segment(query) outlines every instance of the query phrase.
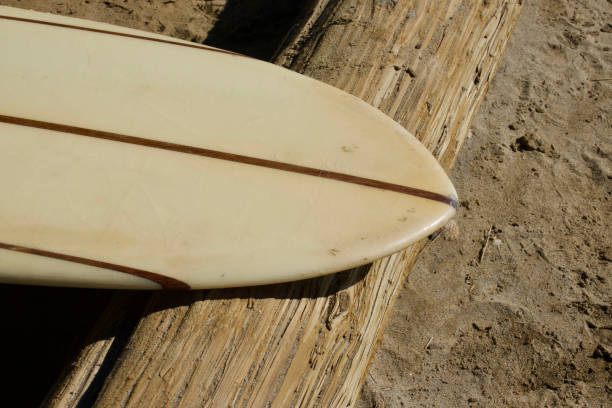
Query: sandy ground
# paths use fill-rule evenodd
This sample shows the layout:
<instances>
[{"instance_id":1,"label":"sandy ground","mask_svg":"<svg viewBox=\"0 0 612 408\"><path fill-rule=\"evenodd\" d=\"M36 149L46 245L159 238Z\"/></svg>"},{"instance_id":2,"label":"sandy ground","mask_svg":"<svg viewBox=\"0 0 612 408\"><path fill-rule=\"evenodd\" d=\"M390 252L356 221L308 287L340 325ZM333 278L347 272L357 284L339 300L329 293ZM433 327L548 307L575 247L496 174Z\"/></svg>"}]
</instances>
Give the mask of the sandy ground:
<instances>
[{"instance_id":1,"label":"sandy ground","mask_svg":"<svg viewBox=\"0 0 612 408\"><path fill-rule=\"evenodd\" d=\"M501 65L452 176L462 201L457 221L433 238L403 288L380 347L367 376L359 407L458 406L610 406L612 399L611 357L612 347L612 235L610 231L612 183L612 9L610 0L529 0ZM223 1L198 0L172 1L97 1L0 0L2 4L72 15L153 31L235 50L267 59L274 50L264 45L278 43L283 27L270 27L270 21L290 21L295 9L282 0L249 3L232 9L249 16L242 26L214 26Z\"/></svg>"},{"instance_id":2,"label":"sandy ground","mask_svg":"<svg viewBox=\"0 0 612 408\"><path fill-rule=\"evenodd\" d=\"M402 290L381 345L366 380L360 407L551 406L612 407L611 355L612 349L612 230L612 4L605 0L532 0L527 3L500 68L452 173L462 203L456 223L431 241Z\"/></svg>"}]
</instances>

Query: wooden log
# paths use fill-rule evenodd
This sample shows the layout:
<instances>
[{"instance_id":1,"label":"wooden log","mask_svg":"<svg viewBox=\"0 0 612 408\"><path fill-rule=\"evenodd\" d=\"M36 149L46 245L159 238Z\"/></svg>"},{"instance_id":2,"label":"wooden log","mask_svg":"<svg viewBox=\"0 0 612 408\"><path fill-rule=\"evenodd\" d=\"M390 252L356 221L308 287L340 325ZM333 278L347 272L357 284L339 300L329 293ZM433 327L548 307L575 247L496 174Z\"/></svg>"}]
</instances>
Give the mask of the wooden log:
<instances>
[{"instance_id":1,"label":"wooden log","mask_svg":"<svg viewBox=\"0 0 612 408\"><path fill-rule=\"evenodd\" d=\"M89 346L85 348L46 399L46 406L74 407L91 402L97 407L290 406L337 407L354 406L369 363L397 293L423 244L418 244L368 266L309 281L255 288L153 294L117 357L109 353L121 336L108 333L112 324L102 320ZM277 53L277 63L346 90L376 106L414 133L435 155L447 170L451 169L474 116L492 78L522 7L522 0L442 0L434 2L423 0L314 0L311 12L289 35ZM114 313L110 308L105 320Z\"/></svg>"}]
</instances>

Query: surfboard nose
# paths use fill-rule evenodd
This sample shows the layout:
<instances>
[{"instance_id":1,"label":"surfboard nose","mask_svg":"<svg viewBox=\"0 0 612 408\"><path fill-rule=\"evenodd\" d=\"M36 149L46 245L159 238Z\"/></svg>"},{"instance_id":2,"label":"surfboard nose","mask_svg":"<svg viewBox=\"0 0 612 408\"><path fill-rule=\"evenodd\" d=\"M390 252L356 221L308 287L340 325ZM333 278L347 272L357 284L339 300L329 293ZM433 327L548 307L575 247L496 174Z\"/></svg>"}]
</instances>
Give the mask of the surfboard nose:
<instances>
[{"instance_id":1,"label":"surfboard nose","mask_svg":"<svg viewBox=\"0 0 612 408\"><path fill-rule=\"evenodd\" d=\"M361 265L398 251L434 232L457 213L457 194L448 175L427 148L397 122L360 99L328 85L280 67L218 50L148 33L63 17L0 7L0 47L10 63L0 65L0 89L11 98L0 98L0 169L0 184L12 197L0 201L0 280L14 279L1 266L9 263L22 281L82 286L151 288L143 279L169 287L214 288L276 283L313 277ZM36 37L36 47L24 54L22 45L10 39Z\"/></svg>"},{"instance_id":2,"label":"surfboard nose","mask_svg":"<svg viewBox=\"0 0 612 408\"><path fill-rule=\"evenodd\" d=\"M440 183L440 187L439 194L445 197L449 206L456 212L459 207L459 201L458 194L452 181L450 177L440 165L439 171ZM436 160L436 163L440 164ZM431 157L435 160L435 158Z\"/></svg>"}]
</instances>

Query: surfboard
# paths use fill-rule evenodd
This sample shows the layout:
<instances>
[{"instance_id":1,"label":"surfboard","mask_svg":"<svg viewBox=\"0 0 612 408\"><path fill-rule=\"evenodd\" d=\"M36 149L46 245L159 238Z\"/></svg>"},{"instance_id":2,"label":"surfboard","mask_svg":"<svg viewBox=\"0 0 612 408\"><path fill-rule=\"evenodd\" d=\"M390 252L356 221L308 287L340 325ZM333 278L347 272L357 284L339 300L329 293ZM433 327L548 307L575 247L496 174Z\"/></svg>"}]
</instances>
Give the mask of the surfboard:
<instances>
[{"instance_id":1,"label":"surfboard","mask_svg":"<svg viewBox=\"0 0 612 408\"><path fill-rule=\"evenodd\" d=\"M393 253L434 232L455 214L458 196L443 169L418 140L390 118L359 99L330 86L277 66L230 52L163 36L84 20L0 6L0 208L0 281L7 283L98 288L165 289L217 288L278 283L315 277L358 266Z\"/></svg>"}]
</instances>

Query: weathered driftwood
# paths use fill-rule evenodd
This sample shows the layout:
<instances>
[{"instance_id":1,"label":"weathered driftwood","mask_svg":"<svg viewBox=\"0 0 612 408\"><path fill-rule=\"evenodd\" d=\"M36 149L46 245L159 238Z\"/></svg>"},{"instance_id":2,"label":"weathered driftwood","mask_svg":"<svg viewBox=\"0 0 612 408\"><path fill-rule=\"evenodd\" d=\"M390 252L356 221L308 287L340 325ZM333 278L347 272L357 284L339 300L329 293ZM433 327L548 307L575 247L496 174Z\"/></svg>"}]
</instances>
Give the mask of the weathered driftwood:
<instances>
[{"instance_id":1,"label":"weathered driftwood","mask_svg":"<svg viewBox=\"0 0 612 408\"><path fill-rule=\"evenodd\" d=\"M292 406L345 407L354 405L369 363L397 293L421 246L417 245L365 267L310 281L264 287L184 293L154 293L131 331L114 327L113 317L118 309L131 307L128 294L113 302L89 342L46 400L48 406L73 407L94 404L98 407ZM522 0L319 0L312 3L312 13L296 26L280 49L275 62L355 94L387 113L415 134L436 155L447 170L451 168L501 57L522 6Z\"/></svg>"}]
</instances>

